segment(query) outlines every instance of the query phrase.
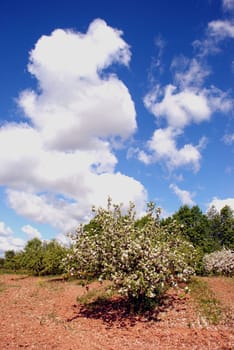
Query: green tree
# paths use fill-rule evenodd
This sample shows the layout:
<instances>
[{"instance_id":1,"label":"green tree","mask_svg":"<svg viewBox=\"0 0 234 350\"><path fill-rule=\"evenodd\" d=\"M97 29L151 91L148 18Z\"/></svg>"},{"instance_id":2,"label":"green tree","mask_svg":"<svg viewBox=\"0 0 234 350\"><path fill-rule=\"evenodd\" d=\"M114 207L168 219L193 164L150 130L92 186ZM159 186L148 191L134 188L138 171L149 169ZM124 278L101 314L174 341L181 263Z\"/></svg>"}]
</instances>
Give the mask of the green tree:
<instances>
[{"instance_id":1,"label":"green tree","mask_svg":"<svg viewBox=\"0 0 234 350\"><path fill-rule=\"evenodd\" d=\"M67 254L68 249L59 244L55 239L49 242L43 242L37 238L28 241L23 251L17 252L17 253L11 250L5 252L4 267L10 270L16 271L19 270L26 270L34 275L60 274L64 272L63 260Z\"/></svg>"},{"instance_id":2,"label":"green tree","mask_svg":"<svg viewBox=\"0 0 234 350\"><path fill-rule=\"evenodd\" d=\"M4 267L5 259L0 257L0 268L3 268Z\"/></svg>"},{"instance_id":3,"label":"green tree","mask_svg":"<svg viewBox=\"0 0 234 350\"><path fill-rule=\"evenodd\" d=\"M98 222L96 218L94 217L95 218L91 219L89 223L85 225L84 226L84 231L91 235L99 233L101 234L102 227L101 226Z\"/></svg>"},{"instance_id":4,"label":"green tree","mask_svg":"<svg viewBox=\"0 0 234 350\"><path fill-rule=\"evenodd\" d=\"M221 228L220 215L218 211L214 205L212 205L208 210L206 215L207 215L210 233L210 235L215 243L215 248L212 250L215 251L221 249L222 247L220 243L221 232Z\"/></svg>"},{"instance_id":5,"label":"green tree","mask_svg":"<svg viewBox=\"0 0 234 350\"><path fill-rule=\"evenodd\" d=\"M226 205L221 209L220 214L220 232L221 230L220 243L221 245L227 247L225 248L230 248L234 249L234 217L233 212L230 206Z\"/></svg>"},{"instance_id":6,"label":"green tree","mask_svg":"<svg viewBox=\"0 0 234 350\"><path fill-rule=\"evenodd\" d=\"M136 220L135 223L135 227L139 229L143 229L148 223L149 221L149 217L146 215L143 216L143 217Z\"/></svg>"},{"instance_id":7,"label":"green tree","mask_svg":"<svg viewBox=\"0 0 234 350\"><path fill-rule=\"evenodd\" d=\"M25 247L23 255L23 264L25 268L35 275L40 275L41 273L44 269L43 261L43 257L45 253L46 244L41 241L41 240L37 238L33 238L32 240L28 241Z\"/></svg>"},{"instance_id":8,"label":"green tree","mask_svg":"<svg viewBox=\"0 0 234 350\"><path fill-rule=\"evenodd\" d=\"M218 250L224 247L232 249L234 248L234 217L233 212L230 206L226 205L218 213L218 210L213 206L208 210L207 215L208 220L209 224L210 234L213 238L216 243L216 249L213 250Z\"/></svg>"},{"instance_id":9,"label":"green tree","mask_svg":"<svg viewBox=\"0 0 234 350\"><path fill-rule=\"evenodd\" d=\"M194 206L191 208L185 204L184 206L180 207L178 211L174 214L172 218L176 220L179 224L183 226L183 233L184 237L190 241L195 247L199 247L205 253L211 252L214 248L213 247L214 243L210 234L208 219L206 215L204 215L198 206Z\"/></svg>"},{"instance_id":10,"label":"green tree","mask_svg":"<svg viewBox=\"0 0 234 350\"><path fill-rule=\"evenodd\" d=\"M5 251L4 267L7 269L14 271L16 271L17 266L16 265L16 252L13 250L9 250Z\"/></svg>"},{"instance_id":11,"label":"green tree","mask_svg":"<svg viewBox=\"0 0 234 350\"><path fill-rule=\"evenodd\" d=\"M53 240L46 244L42 261L43 265L43 269L40 274L53 275L61 274L64 272L63 261L67 253L67 249L61 246L56 240Z\"/></svg>"}]
</instances>

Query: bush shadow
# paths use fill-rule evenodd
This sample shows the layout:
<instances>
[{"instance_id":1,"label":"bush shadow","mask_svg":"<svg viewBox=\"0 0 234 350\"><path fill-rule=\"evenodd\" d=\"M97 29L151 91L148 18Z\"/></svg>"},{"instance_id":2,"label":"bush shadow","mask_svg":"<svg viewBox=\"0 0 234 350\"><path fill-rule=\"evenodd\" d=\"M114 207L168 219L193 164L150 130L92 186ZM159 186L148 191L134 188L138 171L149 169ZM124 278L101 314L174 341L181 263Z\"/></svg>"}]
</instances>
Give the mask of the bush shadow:
<instances>
[{"instance_id":1,"label":"bush shadow","mask_svg":"<svg viewBox=\"0 0 234 350\"><path fill-rule=\"evenodd\" d=\"M134 310L134 307L128 300L121 297L113 297L109 299L105 299L99 298L92 302L87 305L73 305L73 310L75 315L67 320L67 322L71 322L79 318L85 318L90 319L101 320L105 324L106 328L110 328L114 327L121 328L126 328L135 326L139 322L149 323L150 322L160 322L160 313L165 313L168 309L173 308L178 301L177 295L170 295L172 294L161 297L154 306L147 310L139 311Z\"/></svg>"}]
</instances>

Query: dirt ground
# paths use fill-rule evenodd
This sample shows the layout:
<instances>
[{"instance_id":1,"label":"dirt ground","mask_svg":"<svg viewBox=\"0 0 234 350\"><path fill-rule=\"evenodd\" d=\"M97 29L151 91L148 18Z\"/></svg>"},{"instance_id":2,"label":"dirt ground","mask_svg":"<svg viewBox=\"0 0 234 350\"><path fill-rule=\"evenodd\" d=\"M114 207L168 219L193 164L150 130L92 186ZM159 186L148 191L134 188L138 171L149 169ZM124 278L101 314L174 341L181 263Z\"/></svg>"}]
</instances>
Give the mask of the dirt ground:
<instances>
[{"instance_id":1,"label":"dirt ground","mask_svg":"<svg viewBox=\"0 0 234 350\"><path fill-rule=\"evenodd\" d=\"M86 290L75 282L58 281L44 278L26 277L11 275L0 275L0 350L30 349L89 350L179 350L185 349L192 350L229 350L234 349L234 327L232 315L234 314L234 280L222 278L206 278L216 297L220 302L228 317L217 326L209 326L196 310L190 295L181 297L180 292L170 292L163 303L159 305L153 317L149 318L145 316L130 316L119 300L114 300L91 311L80 306L76 298L85 294ZM91 288L97 288L97 284L93 283Z\"/></svg>"}]
</instances>

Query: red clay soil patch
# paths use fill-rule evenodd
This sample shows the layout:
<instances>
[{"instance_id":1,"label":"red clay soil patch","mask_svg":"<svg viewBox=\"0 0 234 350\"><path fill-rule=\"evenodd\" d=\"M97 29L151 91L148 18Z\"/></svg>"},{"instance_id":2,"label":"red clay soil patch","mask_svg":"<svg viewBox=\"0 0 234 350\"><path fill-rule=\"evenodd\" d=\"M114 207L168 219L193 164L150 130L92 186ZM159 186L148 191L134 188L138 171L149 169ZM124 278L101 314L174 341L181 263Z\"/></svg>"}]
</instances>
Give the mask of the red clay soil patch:
<instances>
[{"instance_id":1,"label":"red clay soil patch","mask_svg":"<svg viewBox=\"0 0 234 350\"><path fill-rule=\"evenodd\" d=\"M231 324L229 325L234 327L234 279L223 277L207 277L203 279L208 283L208 284L214 295L220 302L223 309L226 314L226 318L228 323L229 323Z\"/></svg>"},{"instance_id":2,"label":"red clay soil patch","mask_svg":"<svg viewBox=\"0 0 234 350\"><path fill-rule=\"evenodd\" d=\"M234 279L223 277L205 277L207 278L203 278L209 285L211 289L214 293L217 298L228 308L231 308L234 312Z\"/></svg>"},{"instance_id":3,"label":"red clay soil patch","mask_svg":"<svg viewBox=\"0 0 234 350\"><path fill-rule=\"evenodd\" d=\"M204 327L200 324L198 316L194 309L190 296L182 297L179 292L170 292L164 300L156 309L154 313L137 316L129 315L128 305L121 299L114 299L104 304L97 305L91 310L83 307L77 303L77 297L85 294L85 289L75 283L61 281L49 282L44 278L29 277L24 279L11 275L0 275L0 350L30 349L91 350L166 350L179 350L183 349L196 350L231 350L234 343L234 336L232 328L227 325L212 326ZM227 294L231 293L228 286L224 283L222 288L228 288ZM97 284L93 284L90 288L97 288ZM230 289L233 296L234 285Z\"/></svg>"}]
</instances>

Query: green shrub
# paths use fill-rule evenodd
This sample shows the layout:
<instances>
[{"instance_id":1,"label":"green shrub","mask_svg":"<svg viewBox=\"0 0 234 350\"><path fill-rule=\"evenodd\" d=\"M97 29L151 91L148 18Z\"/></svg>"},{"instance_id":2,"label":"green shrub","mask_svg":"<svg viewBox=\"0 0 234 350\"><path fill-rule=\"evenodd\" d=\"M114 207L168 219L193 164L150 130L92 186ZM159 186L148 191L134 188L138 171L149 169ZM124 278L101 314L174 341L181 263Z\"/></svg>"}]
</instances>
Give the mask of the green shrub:
<instances>
[{"instance_id":1,"label":"green shrub","mask_svg":"<svg viewBox=\"0 0 234 350\"><path fill-rule=\"evenodd\" d=\"M43 264L43 269L41 272L42 275L57 275L61 274L65 271L64 270L62 262L67 253L67 249L60 245L56 240L53 240L46 244L42 262Z\"/></svg>"},{"instance_id":2,"label":"green shrub","mask_svg":"<svg viewBox=\"0 0 234 350\"><path fill-rule=\"evenodd\" d=\"M28 241L24 249L20 252L8 251L5 252L4 269L15 272L22 271L30 273L34 275L53 275L62 274L64 271L63 262L62 264L63 259L67 254L67 249L54 240L47 242L42 242L39 238L34 238Z\"/></svg>"}]
</instances>

